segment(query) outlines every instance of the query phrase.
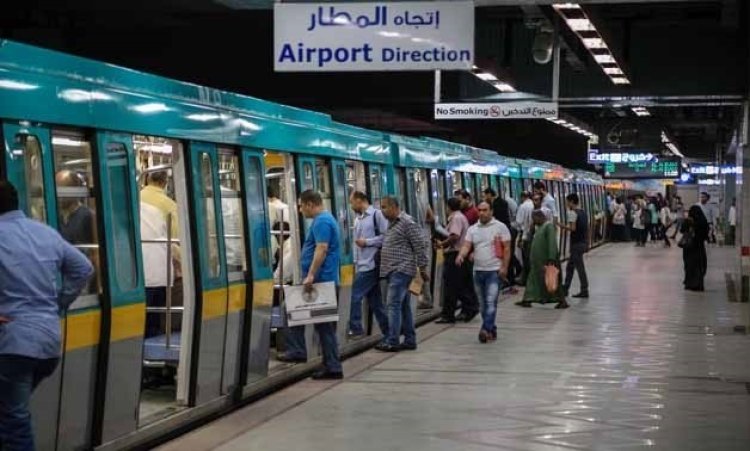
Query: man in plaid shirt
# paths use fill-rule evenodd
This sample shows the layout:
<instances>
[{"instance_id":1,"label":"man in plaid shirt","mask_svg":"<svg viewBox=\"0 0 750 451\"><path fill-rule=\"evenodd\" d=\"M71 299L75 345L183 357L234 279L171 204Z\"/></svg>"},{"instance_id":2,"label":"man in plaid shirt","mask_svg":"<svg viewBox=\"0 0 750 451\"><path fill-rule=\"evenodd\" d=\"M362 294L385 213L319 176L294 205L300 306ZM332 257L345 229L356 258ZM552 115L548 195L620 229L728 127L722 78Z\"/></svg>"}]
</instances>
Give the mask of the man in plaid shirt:
<instances>
[{"instance_id":1,"label":"man in plaid shirt","mask_svg":"<svg viewBox=\"0 0 750 451\"><path fill-rule=\"evenodd\" d=\"M402 350L415 350L417 346L414 322L409 301L409 286L418 269L422 278L425 282L429 282L429 275L427 271L427 242L419 225L414 222L410 216L401 211L398 200L392 197L386 197L381 200L381 211L389 222L389 227L384 239L381 254L380 277L388 279L388 332L384 341L376 346L378 350L386 352L396 352ZM403 318L404 343L400 343L400 338L402 327Z\"/></svg>"}]
</instances>

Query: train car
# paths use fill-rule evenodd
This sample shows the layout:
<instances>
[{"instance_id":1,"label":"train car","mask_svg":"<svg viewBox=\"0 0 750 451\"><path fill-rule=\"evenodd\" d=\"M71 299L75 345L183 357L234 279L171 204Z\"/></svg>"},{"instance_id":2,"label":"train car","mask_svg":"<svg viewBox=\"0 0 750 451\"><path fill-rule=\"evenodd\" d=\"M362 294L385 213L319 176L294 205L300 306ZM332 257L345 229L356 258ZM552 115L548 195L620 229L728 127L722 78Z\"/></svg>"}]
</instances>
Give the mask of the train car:
<instances>
[{"instance_id":1,"label":"train car","mask_svg":"<svg viewBox=\"0 0 750 451\"><path fill-rule=\"evenodd\" d=\"M352 215L347 196L354 190L367 191L377 207L383 195L395 195L430 235L424 216L429 209L444 218L444 200L459 186L479 196L484 186L518 194L525 162L505 158L489 151L427 138L407 138L336 123L327 115L177 81L9 41L0 41L0 118L4 150L0 162L0 176L6 177L19 189L21 207L28 216L49 224L89 257L96 268L96 277L61 319L65 343L61 366L36 391L32 404L38 448L47 450L130 449L146 445L310 373L321 361L311 325L306 328L308 363L288 364L276 358L285 348L282 286L299 282L299 251L307 225L297 212L297 195L307 189L316 189L339 222L342 246L338 336L342 355L349 355L378 343L381 334L365 314L367 337L354 340L347 335L352 278ZM416 305L418 322L430 321L440 313L441 254L432 253L432 282Z\"/></svg>"}]
</instances>

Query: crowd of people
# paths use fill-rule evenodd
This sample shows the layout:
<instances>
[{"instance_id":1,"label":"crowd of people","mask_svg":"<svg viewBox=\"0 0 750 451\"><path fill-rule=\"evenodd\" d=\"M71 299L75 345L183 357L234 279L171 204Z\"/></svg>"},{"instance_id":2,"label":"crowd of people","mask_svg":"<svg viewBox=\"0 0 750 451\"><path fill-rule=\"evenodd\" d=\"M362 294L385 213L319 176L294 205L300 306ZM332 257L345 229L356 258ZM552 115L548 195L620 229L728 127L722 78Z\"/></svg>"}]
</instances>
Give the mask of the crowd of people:
<instances>
[{"instance_id":1,"label":"crowd of people","mask_svg":"<svg viewBox=\"0 0 750 451\"><path fill-rule=\"evenodd\" d=\"M706 243L714 244L718 242L730 246L735 245L736 217L736 202L733 198L725 221L718 213L716 205L712 205L710 193L701 192L697 203L687 209L679 195L664 197L660 192L655 196L634 195L627 197L615 197L608 193L607 198L609 214L611 240L617 242L634 241L636 247L645 247L647 242L658 244L663 241L663 247L670 247L680 233L680 240L676 243L682 248L685 277L683 282L685 289L695 291L704 291L704 280L707 269Z\"/></svg>"}]
</instances>

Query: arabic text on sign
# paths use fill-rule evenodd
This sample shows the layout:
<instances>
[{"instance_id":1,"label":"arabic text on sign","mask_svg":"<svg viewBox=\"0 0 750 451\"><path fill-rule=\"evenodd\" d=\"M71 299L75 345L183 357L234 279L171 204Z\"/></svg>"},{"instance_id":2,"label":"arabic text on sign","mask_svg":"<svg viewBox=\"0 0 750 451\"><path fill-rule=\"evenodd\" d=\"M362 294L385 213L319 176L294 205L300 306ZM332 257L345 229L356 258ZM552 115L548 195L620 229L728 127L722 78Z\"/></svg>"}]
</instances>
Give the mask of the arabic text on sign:
<instances>
[{"instance_id":1,"label":"arabic text on sign","mask_svg":"<svg viewBox=\"0 0 750 451\"><path fill-rule=\"evenodd\" d=\"M363 14L355 17L355 15L345 11L338 11L332 6L327 9L323 7L318 7L317 12L311 13L310 23L306 31L312 31L318 27L343 26L355 26L359 28L378 27L385 27L389 25L418 27L431 26L438 30L440 26L440 11L427 12L422 15L406 11L401 15L395 15L392 22L389 23L388 10L388 6L375 6L372 17Z\"/></svg>"}]
</instances>

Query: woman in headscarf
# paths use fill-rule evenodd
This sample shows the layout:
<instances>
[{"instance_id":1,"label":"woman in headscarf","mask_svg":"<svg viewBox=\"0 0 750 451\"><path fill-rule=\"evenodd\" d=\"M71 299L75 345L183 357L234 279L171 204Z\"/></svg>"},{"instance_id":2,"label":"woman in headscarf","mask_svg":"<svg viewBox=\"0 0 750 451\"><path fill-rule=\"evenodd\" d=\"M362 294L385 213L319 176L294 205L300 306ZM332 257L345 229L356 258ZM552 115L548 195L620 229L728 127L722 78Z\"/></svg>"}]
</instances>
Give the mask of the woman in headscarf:
<instances>
[{"instance_id":1,"label":"woman in headscarf","mask_svg":"<svg viewBox=\"0 0 750 451\"><path fill-rule=\"evenodd\" d=\"M548 291L545 282L545 266L554 264L559 270L559 254L555 227L549 220L543 209L537 209L532 214L533 221L536 226L531 245L530 254L530 269L523 300L515 304L525 307L530 307L533 302L543 303L557 302L556 308L565 308L569 306L566 301L563 292L560 273L558 275L558 286L553 294Z\"/></svg>"},{"instance_id":2,"label":"woman in headscarf","mask_svg":"<svg viewBox=\"0 0 750 451\"><path fill-rule=\"evenodd\" d=\"M685 289L695 291L704 291L704 279L707 269L707 257L705 243L708 240L709 228L708 222L702 210L698 205L694 205L690 209L687 217L681 227L680 231L683 235L680 244L683 250L684 273L685 271L684 285Z\"/></svg>"}]
</instances>

